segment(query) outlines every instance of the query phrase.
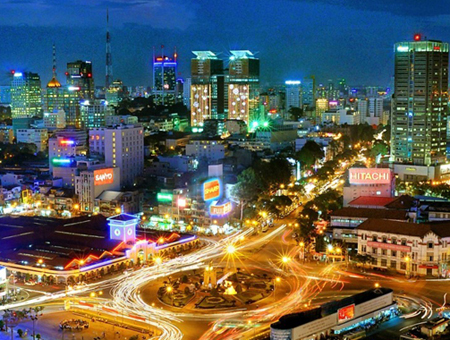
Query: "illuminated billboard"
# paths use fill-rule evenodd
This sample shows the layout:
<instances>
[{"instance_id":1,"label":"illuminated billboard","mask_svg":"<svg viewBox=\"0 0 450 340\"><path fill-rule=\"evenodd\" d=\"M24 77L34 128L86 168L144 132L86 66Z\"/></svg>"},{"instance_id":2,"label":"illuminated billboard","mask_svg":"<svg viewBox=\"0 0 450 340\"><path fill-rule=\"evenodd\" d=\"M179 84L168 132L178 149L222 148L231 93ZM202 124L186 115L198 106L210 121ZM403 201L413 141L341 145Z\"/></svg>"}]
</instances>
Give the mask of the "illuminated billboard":
<instances>
[{"instance_id":1,"label":"illuminated billboard","mask_svg":"<svg viewBox=\"0 0 450 340\"><path fill-rule=\"evenodd\" d=\"M342 323L352 319L355 317L355 305L353 304L342 308L338 310L338 323Z\"/></svg>"},{"instance_id":2,"label":"illuminated billboard","mask_svg":"<svg viewBox=\"0 0 450 340\"><path fill-rule=\"evenodd\" d=\"M96 186L108 184L112 184L114 181L114 176L112 167L107 169L94 170L94 186Z\"/></svg>"},{"instance_id":3,"label":"illuminated billboard","mask_svg":"<svg viewBox=\"0 0 450 340\"><path fill-rule=\"evenodd\" d=\"M208 201L219 198L221 195L221 184L219 179L213 179L203 183L203 195L204 201Z\"/></svg>"},{"instance_id":4,"label":"illuminated billboard","mask_svg":"<svg viewBox=\"0 0 450 340\"><path fill-rule=\"evenodd\" d=\"M172 202L173 198L173 194L169 193L158 193L157 196L157 201L160 202Z\"/></svg>"},{"instance_id":5,"label":"illuminated billboard","mask_svg":"<svg viewBox=\"0 0 450 340\"><path fill-rule=\"evenodd\" d=\"M391 184L392 177L391 176L391 170L384 168L373 168L369 169L365 168L349 168L349 183L352 184L368 185L371 184Z\"/></svg>"},{"instance_id":6,"label":"illuminated billboard","mask_svg":"<svg viewBox=\"0 0 450 340\"><path fill-rule=\"evenodd\" d=\"M214 202L210 207L210 216L223 216L229 214L232 210L232 206L231 202L226 202L216 206L217 202Z\"/></svg>"}]
</instances>

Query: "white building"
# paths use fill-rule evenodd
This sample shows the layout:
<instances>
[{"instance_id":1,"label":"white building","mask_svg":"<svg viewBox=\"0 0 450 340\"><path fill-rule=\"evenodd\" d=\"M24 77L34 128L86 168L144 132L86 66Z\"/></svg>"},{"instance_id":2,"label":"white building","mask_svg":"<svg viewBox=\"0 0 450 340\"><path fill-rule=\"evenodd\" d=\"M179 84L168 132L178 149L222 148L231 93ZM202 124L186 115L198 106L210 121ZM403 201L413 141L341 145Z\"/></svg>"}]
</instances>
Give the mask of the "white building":
<instances>
[{"instance_id":1,"label":"white building","mask_svg":"<svg viewBox=\"0 0 450 340\"><path fill-rule=\"evenodd\" d=\"M86 154L86 147L84 143L80 145L76 140L58 136L54 136L49 139L48 143L49 147L49 167L51 172L54 164L54 159L66 159L74 156ZM59 161L55 161L57 163Z\"/></svg>"},{"instance_id":2,"label":"white building","mask_svg":"<svg viewBox=\"0 0 450 340\"><path fill-rule=\"evenodd\" d=\"M48 136L48 129L17 129L17 143L28 143L36 145L38 151L44 152L47 148Z\"/></svg>"},{"instance_id":3,"label":"white building","mask_svg":"<svg viewBox=\"0 0 450 340\"><path fill-rule=\"evenodd\" d=\"M202 159L206 159L210 163L215 162L224 158L225 156L225 145L221 141L215 140L191 140L186 146L186 155L195 157L199 161Z\"/></svg>"},{"instance_id":4,"label":"white building","mask_svg":"<svg viewBox=\"0 0 450 340\"><path fill-rule=\"evenodd\" d=\"M117 168L107 168L103 165L96 167L92 167L89 169L80 171L78 176L75 177L75 193L78 197L78 200L80 204L80 211L85 212L92 212L94 209L94 203L96 198L105 190L120 190L120 170Z\"/></svg>"},{"instance_id":5,"label":"white building","mask_svg":"<svg viewBox=\"0 0 450 340\"><path fill-rule=\"evenodd\" d=\"M89 130L89 143L90 151L105 156L105 165L115 168L120 168L120 177L122 186L132 186L138 176L142 174L144 167L144 137L143 128L138 125L122 125L118 126Z\"/></svg>"},{"instance_id":6,"label":"white building","mask_svg":"<svg viewBox=\"0 0 450 340\"><path fill-rule=\"evenodd\" d=\"M43 116L43 124L45 128L50 129L62 129L66 127L66 114L64 110L57 110L59 111L51 112L45 112Z\"/></svg>"},{"instance_id":7,"label":"white building","mask_svg":"<svg viewBox=\"0 0 450 340\"><path fill-rule=\"evenodd\" d=\"M286 104L285 106L287 111L292 107L302 108L302 92L301 81L289 80L285 82L286 88Z\"/></svg>"},{"instance_id":8,"label":"white building","mask_svg":"<svg viewBox=\"0 0 450 340\"><path fill-rule=\"evenodd\" d=\"M358 110L360 114L361 123L367 123L370 125L378 125L382 122L383 118L383 98L369 97L371 98L362 99L358 101Z\"/></svg>"},{"instance_id":9,"label":"white building","mask_svg":"<svg viewBox=\"0 0 450 340\"><path fill-rule=\"evenodd\" d=\"M321 120L322 124L326 124L333 123L339 125L346 124L351 125L355 125L360 124L360 116L359 112L351 110L345 109L337 109L335 110L329 110L322 113L322 118Z\"/></svg>"},{"instance_id":10,"label":"white building","mask_svg":"<svg viewBox=\"0 0 450 340\"><path fill-rule=\"evenodd\" d=\"M447 268L447 262L450 257L450 221L434 223L419 224L378 219L368 219L357 227L358 241L358 253L364 255L369 255L373 258L372 267L389 268L410 275L433 276L440 276L449 277L449 272Z\"/></svg>"}]
</instances>

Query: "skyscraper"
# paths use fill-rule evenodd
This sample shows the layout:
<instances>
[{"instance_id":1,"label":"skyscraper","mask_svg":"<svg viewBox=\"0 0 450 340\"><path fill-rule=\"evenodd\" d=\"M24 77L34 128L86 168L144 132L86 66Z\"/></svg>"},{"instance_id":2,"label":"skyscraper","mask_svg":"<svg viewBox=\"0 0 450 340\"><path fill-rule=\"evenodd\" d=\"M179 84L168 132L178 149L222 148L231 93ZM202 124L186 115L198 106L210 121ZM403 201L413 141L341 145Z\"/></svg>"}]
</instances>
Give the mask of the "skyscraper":
<instances>
[{"instance_id":1,"label":"skyscraper","mask_svg":"<svg viewBox=\"0 0 450 340\"><path fill-rule=\"evenodd\" d=\"M197 56L191 60L191 85L190 89L191 107L191 126L203 126L204 120L209 119L225 118L225 107L226 100L225 91L226 93L225 77L223 67L223 61L217 58L216 54L210 51L192 51Z\"/></svg>"},{"instance_id":2,"label":"skyscraper","mask_svg":"<svg viewBox=\"0 0 450 340\"><path fill-rule=\"evenodd\" d=\"M392 102L391 129L391 161L399 163L405 163L417 165L434 165L444 162L446 158L446 128L448 97L448 78L449 44L430 40L422 41L420 35L415 35L413 42L403 42L395 44L395 91Z\"/></svg>"},{"instance_id":3,"label":"skyscraper","mask_svg":"<svg viewBox=\"0 0 450 340\"><path fill-rule=\"evenodd\" d=\"M302 95L301 82L297 80L289 80L285 82L286 88L286 103L285 107L287 111L288 110L292 107L294 107L301 108L302 100Z\"/></svg>"},{"instance_id":4,"label":"skyscraper","mask_svg":"<svg viewBox=\"0 0 450 340\"><path fill-rule=\"evenodd\" d=\"M35 116L40 116L42 112L41 87L41 82L38 74L29 72L20 72L12 71L11 92L11 111L13 119L27 118L31 118Z\"/></svg>"},{"instance_id":5,"label":"skyscraper","mask_svg":"<svg viewBox=\"0 0 450 340\"><path fill-rule=\"evenodd\" d=\"M67 69L66 73L67 81L67 85L74 88L78 88L78 94L80 98L86 100L90 100L94 99L94 93L95 89L92 69L92 65L91 61L85 61L77 60L79 61L71 62L67 63Z\"/></svg>"},{"instance_id":6,"label":"skyscraper","mask_svg":"<svg viewBox=\"0 0 450 340\"><path fill-rule=\"evenodd\" d=\"M154 100L156 104L164 105L168 105L176 103L176 88L177 84L176 80L177 72L177 53L175 52L172 58L164 55L163 50L161 56L153 56L153 90Z\"/></svg>"},{"instance_id":7,"label":"skyscraper","mask_svg":"<svg viewBox=\"0 0 450 340\"><path fill-rule=\"evenodd\" d=\"M249 127L251 122L259 120L259 86L260 64L259 59L255 58L252 52L247 50L242 50L238 51L230 51L231 53L229 64L228 102L228 119L244 120Z\"/></svg>"},{"instance_id":8,"label":"skyscraper","mask_svg":"<svg viewBox=\"0 0 450 340\"><path fill-rule=\"evenodd\" d=\"M303 94L302 97L302 106L306 105L310 107L314 107L316 102L316 93L315 95L316 89L315 82L315 78L316 77L312 76L303 80L302 85Z\"/></svg>"}]
</instances>

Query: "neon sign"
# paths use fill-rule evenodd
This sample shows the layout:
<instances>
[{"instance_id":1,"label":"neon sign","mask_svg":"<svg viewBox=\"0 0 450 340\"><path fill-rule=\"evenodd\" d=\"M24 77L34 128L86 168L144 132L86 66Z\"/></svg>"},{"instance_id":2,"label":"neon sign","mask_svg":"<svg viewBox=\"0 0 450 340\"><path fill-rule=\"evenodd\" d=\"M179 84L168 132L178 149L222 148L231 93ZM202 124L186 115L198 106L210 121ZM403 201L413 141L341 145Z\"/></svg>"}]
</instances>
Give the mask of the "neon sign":
<instances>
[{"instance_id":1,"label":"neon sign","mask_svg":"<svg viewBox=\"0 0 450 340\"><path fill-rule=\"evenodd\" d=\"M373 169L359 168L350 168L349 171L349 180L350 184L391 184L391 173L390 169L377 168Z\"/></svg>"},{"instance_id":2,"label":"neon sign","mask_svg":"<svg viewBox=\"0 0 450 340\"><path fill-rule=\"evenodd\" d=\"M73 145L75 142L71 140L62 140L61 139L60 144L65 145Z\"/></svg>"},{"instance_id":3,"label":"neon sign","mask_svg":"<svg viewBox=\"0 0 450 340\"><path fill-rule=\"evenodd\" d=\"M338 323L340 323L345 322L354 318L355 316L355 305L353 304L342 308L338 310Z\"/></svg>"},{"instance_id":4,"label":"neon sign","mask_svg":"<svg viewBox=\"0 0 450 340\"><path fill-rule=\"evenodd\" d=\"M221 195L221 184L219 179L213 179L203 183L203 195L204 201L208 201L219 198Z\"/></svg>"},{"instance_id":5,"label":"neon sign","mask_svg":"<svg viewBox=\"0 0 450 340\"><path fill-rule=\"evenodd\" d=\"M52 162L56 164L68 164L73 160L69 159L53 159Z\"/></svg>"},{"instance_id":6,"label":"neon sign","mask_svg":"<svg viewBox=\"0 0 450 340\"><path fill-rule=\"evenodd\" d=\"M94 186L109 184L113 183L114 181L114 177L113 170L114 169L110 168L109 169L105 169L95 170L94 173Z\"/></svg>"},{"instance_id":7,"label":"neon sign","mask_svg":"<svg viewBox=\"0 0 450 340\"><path fill-rule=\"evenodd\" d=\"M158 193L157 196L157 201L160 202L172 202L173 198L173 195L170 193Z\"/></svg>"}]
</instances>

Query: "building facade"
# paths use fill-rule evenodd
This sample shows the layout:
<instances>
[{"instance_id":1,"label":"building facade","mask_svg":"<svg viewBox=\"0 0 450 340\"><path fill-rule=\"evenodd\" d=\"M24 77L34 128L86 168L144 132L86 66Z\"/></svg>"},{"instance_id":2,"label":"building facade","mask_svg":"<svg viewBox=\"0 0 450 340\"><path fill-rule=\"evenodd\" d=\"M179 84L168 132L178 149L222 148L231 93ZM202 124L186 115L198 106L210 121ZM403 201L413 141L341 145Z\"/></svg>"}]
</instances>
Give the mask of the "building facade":
<instances>
[{"instance_id":1,"label":"building facade","mask_svg":"<svg viewBox=\"0 0 450 340\"><path fill-rule=\"evenodd\" d=\"M39 75L35 73L27 72L13 72L10 91L11 95L11 114L13 119L30 118L37 116L41 116L42 112L41 83Z\"/></svg>"},{"instance_id":2,"label":"building facade","mask_svg":"<svg viewBox=\"0 0 450 340\"><path fill-rule=\"evenodd\" d=\"M402 42L395 44L395 93L392 100L391 129L391 161L399 163L407 163L417 165L432 165L445 162L446 156L446 143L447 133L446 129L448 100L448 78L449 44L437 41L422 41L420 36L416 34L414 42Z\"/></svg>"}]
</instances>

